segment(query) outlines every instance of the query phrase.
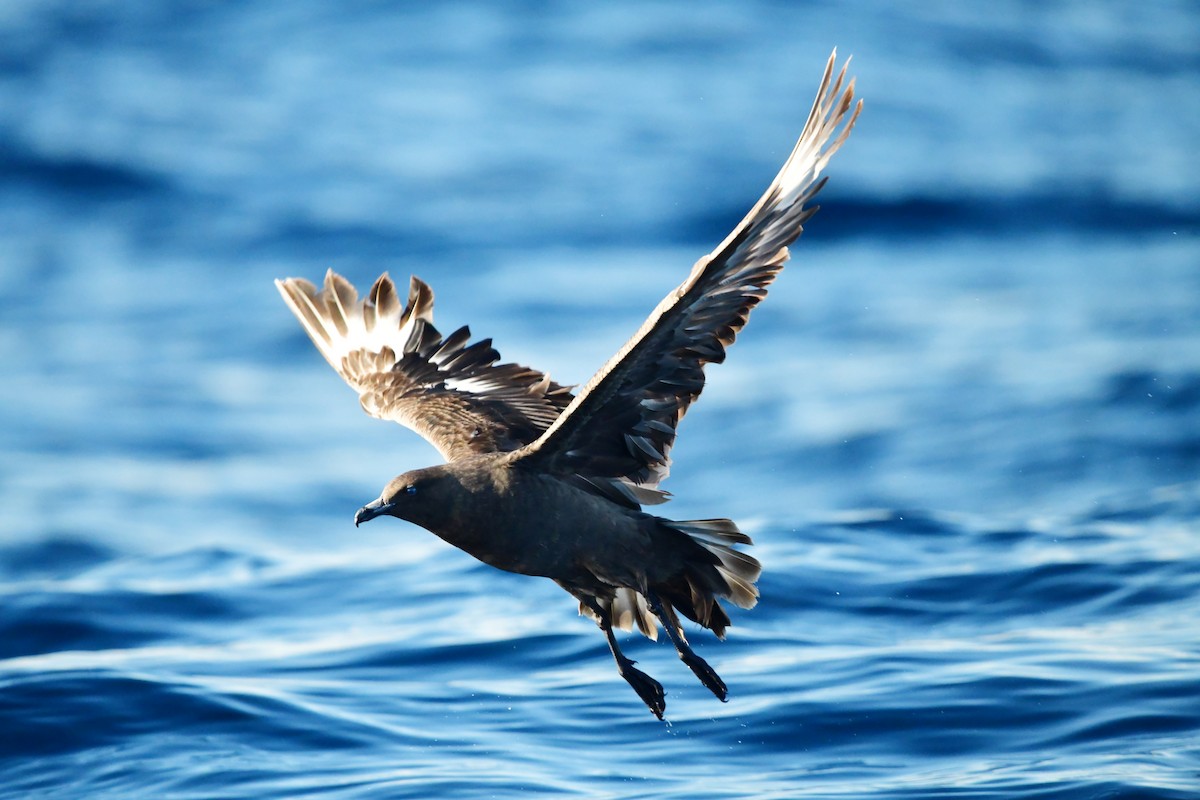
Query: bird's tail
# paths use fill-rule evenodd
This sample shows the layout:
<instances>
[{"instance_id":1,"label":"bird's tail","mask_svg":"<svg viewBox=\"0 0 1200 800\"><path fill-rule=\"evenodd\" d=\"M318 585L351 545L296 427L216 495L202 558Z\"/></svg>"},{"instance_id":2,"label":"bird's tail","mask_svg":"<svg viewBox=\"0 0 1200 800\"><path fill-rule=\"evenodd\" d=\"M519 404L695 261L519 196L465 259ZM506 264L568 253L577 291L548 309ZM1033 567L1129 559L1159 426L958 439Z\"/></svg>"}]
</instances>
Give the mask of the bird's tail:
<instances>
[{"instance_id":1,"label":"bird's tail","mask_svg":"<svg viewBox=\"0 0 1200 800\"><path fill-rule=\"evenodd\" d=\"M662 624L672 624L682 634L675 611L709 629L722 639L730 620L718 599L728 599L741 608L751 608L757 603L758 591L755 584L761 572L761 565L756 559L736 549L734 545L748 545L753 542L729 519L715 519L679 521L657 518L657 522L664 534L664 545L671 553L664 553L663 561L683 564L668 579L655 582L648 588L658 595L669 618ZM630 588L619 588L610 604L613 625L629 631L635 626L650 639L657 639L657 621L642 593ZM590 613L581 606L581 613Z\"/></svg>"},{"instance_id":2,"label":"bird's tail","mask_svg":"<svg viewBox=\"0 0 1200 800\"><path fill-rule=\"evenodd\" d=\"M751 608L756 605L759 593L755 584L761 573L761 565L758 560L738 550L733 545L752 545L750 537L740 531L734 522L728 519L715 519L678 521L661 519L661 525L689 538L691 546L685 556L684 570L673 579L653 588L663 601L690 619L710 629L721 639L731 621L717 599L728 599L741 608Z\"/></svg>"}]
</instances>

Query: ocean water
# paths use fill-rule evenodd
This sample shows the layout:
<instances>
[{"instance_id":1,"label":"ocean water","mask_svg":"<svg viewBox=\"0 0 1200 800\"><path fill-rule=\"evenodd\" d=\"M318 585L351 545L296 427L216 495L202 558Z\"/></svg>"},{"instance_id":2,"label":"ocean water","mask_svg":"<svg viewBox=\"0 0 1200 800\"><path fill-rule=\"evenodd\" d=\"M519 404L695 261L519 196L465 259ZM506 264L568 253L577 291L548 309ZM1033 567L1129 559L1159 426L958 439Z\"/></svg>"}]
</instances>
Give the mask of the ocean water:
<instances>
[{"instance_id":1,"label":"ocean water","mask_svg":"<svg viewBox=\"0 0 1200 800\"><path fill-rule=\"evenodd\" d=\"M1192 798L1200 796L1200 52L1200 14L1192 2L1122 2L612 4L140 3L38 0L0 8L0 798L1054 798ZM365 417L280 301L270 280L337 270L364 287L382 270L431 282L443 331L468 323L512 359L582 383L747 210L787 155L832 47L851 62L866 107L791 263L683 424L664 513L679 518L731 516L753 535L765 569L758 608L736 613L727 642L696 630L690 639L730 685L729 703L717 703L663 644L626 636L626 652L666 686L668 723L657 722L616 674L602 636L552 583L495 572L410 525L386 519L355 529L351 516L395 473L437 461L435 451L410 432Z\"/></svg>"}]
</instances>

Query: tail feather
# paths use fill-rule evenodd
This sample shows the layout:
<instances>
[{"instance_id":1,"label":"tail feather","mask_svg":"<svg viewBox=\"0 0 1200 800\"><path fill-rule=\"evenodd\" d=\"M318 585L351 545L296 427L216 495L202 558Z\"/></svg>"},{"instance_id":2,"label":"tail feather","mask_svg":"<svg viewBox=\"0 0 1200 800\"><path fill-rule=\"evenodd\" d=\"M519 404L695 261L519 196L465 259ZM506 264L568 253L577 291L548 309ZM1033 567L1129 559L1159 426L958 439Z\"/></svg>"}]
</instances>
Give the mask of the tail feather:
<instances>
[{"instance_id":1,"label":"tail feather","mask_svg":"<svg viewBox=\"0 0 1200 800\"><path fill-rule=\"evenodd\" d=\"M758 591L755 584L761 573L761 564L753 557L734 549L733 545L752 544L750 537L740 531L733 521L726 519L680 521L660 520L662 526L685 536L693 546L684 556L684 569L667 581L652 587L668 606L668 614L675 610L723 638L730 619L718 599L727 599L742 608L752 608L757 603Z\"/></svg>"},{"instance_id":2,"label":"tail feather","mask_svg":"<svg viewBox=\"0 0 1200 800\"><path fill-rule=\"evenodd\" d=\"M671 625L686 642L676 612L710 630L721 639L731 621L718 599L727 599L746 610L757 605L758 592L755 584L761 573L761 565L754 557L734 549L733 545L750 545L753 541L729 519L716 519L677 521L658 518L656 523L669 534L667 549L678 559L682 556L682 568L666 579L654 582L649 586L662 602L667 619L659 620L650 609L644 595L633 588L617 587L608 598L595 597L592 602L607 602L612 625L627 632L635 627L650 639L657 640L659 624ZM597 619L588 603L580 601L580 614Z\"/></svg>"},{"instance_id":3,"label":"tail feather","mask_svg":"<svg viewBox=\"0 0 1200 800\"><path fill-rule=\"evenodd\" d=\"M707 519L709 520L669 521L668 526L685 534L716 558L717 563L713 564L725 586L723 591L718 590L714 593L730 600L741 608L754 608L759 594L755 584L761 574L761 564L757 559L733 548L734 544L752 544L751 538L739 530L733 521L726 519Z\"/></svg>"}]
</instances>

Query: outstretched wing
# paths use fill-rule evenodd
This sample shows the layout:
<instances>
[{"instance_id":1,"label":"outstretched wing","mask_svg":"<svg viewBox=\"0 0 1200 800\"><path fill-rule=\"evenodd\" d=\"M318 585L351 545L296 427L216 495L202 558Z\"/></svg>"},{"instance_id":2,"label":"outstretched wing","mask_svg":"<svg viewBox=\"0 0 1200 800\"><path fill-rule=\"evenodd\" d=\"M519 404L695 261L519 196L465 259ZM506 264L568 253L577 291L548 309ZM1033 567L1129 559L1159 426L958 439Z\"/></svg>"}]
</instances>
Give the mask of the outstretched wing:
<instances>
[{"instance_id":1,"label":"outstretched wing","mask_svg":"<svg viewBox=\"0 0 1200 800\"><path fill-rule=\"evenodd\" d=\"M514 454L513 459L559 474L628 506L662 499L664 494L654 489L668 474L677 424L704 387L704 365L724 361L724 354L789 257L787 246L800 236L804 224L819 208L808 204L824 184L820 172L848 135L862 106L853 104L854 82L845 83L846 66L833 78L836 50L830 58L808 121L793 151L760 200L720 246L696 263L687 279L660 303L636 334L591 379L557 420L533 443Z\"/></svg>"},{"instance_id":2,"label":"outstretched wing","mask_svg":"<svg viewBox=\"0 0 1200 800\"><path fill-rule=\"evenodd\" d=\"M432 324L433 294L428 285L413 276L406 305L402 309L394 284L386 273L375 282L367 298L360 300L353 285L330 269L320 290L307 280L294 278L274 282L322 355L357 393L367 414L405 425L431 442L448 461L480 453L514 450L536 439L572 400L570 390L551 381L547 375L518 364L496 364L500 357L488 338L469 345L470 331L465 325L444 339Z\"/></svg>"}]
</instances>

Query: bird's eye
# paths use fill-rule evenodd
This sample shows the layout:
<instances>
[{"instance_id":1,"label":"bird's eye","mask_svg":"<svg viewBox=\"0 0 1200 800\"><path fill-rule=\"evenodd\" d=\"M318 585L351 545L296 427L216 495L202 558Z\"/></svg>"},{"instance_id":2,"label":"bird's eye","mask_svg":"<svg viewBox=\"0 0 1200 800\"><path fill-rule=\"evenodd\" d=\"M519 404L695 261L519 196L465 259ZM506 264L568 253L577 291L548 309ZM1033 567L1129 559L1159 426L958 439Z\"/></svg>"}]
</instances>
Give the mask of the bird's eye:
<instances>
[{"instance_id":1,"label":"bird's eye","mask_svg":"<svg viewBox=\"0 0 1200 800\"><path fill-rule=\"evenodd\" d=\"M411 484L406 486L404 490L404 494L411 496L417 494L417 488L415 484Z\"/></svg>"}]
</instances>

